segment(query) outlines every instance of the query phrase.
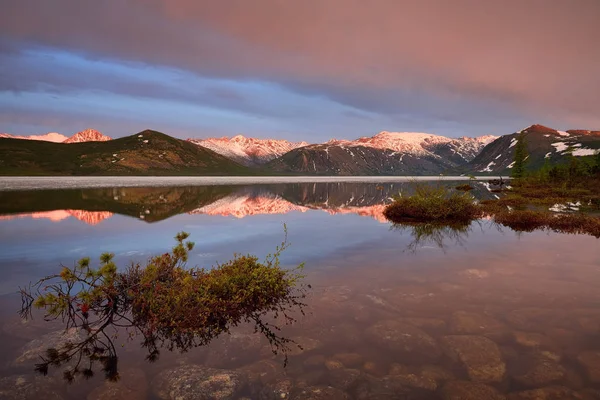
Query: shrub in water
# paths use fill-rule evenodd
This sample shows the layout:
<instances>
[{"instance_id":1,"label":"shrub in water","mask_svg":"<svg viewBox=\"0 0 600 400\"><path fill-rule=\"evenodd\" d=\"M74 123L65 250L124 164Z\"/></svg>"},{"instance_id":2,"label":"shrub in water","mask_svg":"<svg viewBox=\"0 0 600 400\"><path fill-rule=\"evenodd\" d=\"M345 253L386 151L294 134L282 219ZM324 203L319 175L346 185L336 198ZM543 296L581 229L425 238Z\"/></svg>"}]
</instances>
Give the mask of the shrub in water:
<instances>
[{"instance_id":1,"label":"shrub in water","mask_svg":"<svg viewBox=\"0 0 600 400\"><path fill-rule=\"evenodd\" d=\"M386 207L384 214L386 218L393 222L399 223L408 222L469 222L481 216L482 212L475 202L473 197L467 192L450 191L443 187L437 187L418 183L415 187L415 194L411 196L404 196L400 195L395 198L393 203Z\"/></svg>"},{"instance_id":2,"label":"shrub in water","mask_svg":"<svg viewBox=\"0 0 600 400\"><path fill-rule=\"evenodd\" d=\"M36 366L37 371L46 374L50 365L58 366L72 361L64 372L65 380L72 381L76 375L93 376L95 364L99 363L107 379L118 379L117 354L114 342L117 327L125 329L130 339L141 334L143 347L147 349L147 359L152 362L158 358L160 348L183 351L207 344L214 338L240 323L249 322L269 340L273 351L286 354L292 341L277 334L279 327L265 321L269 315L282 316L286 324L295 321L292 311L299 309L303 314L304 300L309 285L302 284L299 269L287 270L280 267L279 256L287 246L286 240L263 263L253 256L237 256L232 260L209 270L186 267L189 252L195 245L187 240L189 234L182 232L176 236L177 245L170 252L151 258L146 265L133 265L123 272L118 272L111 253L102 254L98 268L93 268L89 258L82 258L73 268L63 267L60 273L44 278L34 285L21 290L23 304L21 312L23 316L30 316L32 307L44 309L46 319L60 319L65 322L67 329L76 328L82 330L81 340L67 343L57 349L49 349Z\"/></svg>"}]
</instances>

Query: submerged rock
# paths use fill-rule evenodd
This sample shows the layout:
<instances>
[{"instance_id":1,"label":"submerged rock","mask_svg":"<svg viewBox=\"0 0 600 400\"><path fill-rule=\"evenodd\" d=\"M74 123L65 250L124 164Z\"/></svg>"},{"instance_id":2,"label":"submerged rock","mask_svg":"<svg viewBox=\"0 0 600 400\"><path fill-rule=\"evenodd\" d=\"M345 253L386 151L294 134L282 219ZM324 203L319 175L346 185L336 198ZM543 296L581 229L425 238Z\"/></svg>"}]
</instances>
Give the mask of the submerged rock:
<instances>
[{"instance_id":1,"label":"submerged rock","mask_svg":"<svg viewBox=\"0 0 600 400\"><path fill-rule=\"evenodd\" d=\"M166 370L158 374L152 384L153 389L155 393L160 399L169 400L199 400L220 399L224 400L235 399L238 394L242 391L245 385L245 378L241 372L215 369L198 365L185 365L178 367Z\"/></svg>"},{"instance_id":2,"label":"submerged rock","mask_svg":"<svg viewBox=\"0 0 600 400\"><path fill-rule=\"evenodd\" d=\"M361 375L360 371L356 369L336 369L329 372L329 384L333 387L340 389L344 391L347 391L355 385L359 379Z\"/></svg>"},{"instance_id":3,"label":"submerged rock","mask_svg":"<svg viewBox=\"0 0 600 400\"><path fill-rule=\"evenodd\" d=\"M506 397L494 388L490 386L480 383L468 381L450 381L443 386L441 393L442 399L447 400L506 400Z\"/></svg>"},{"instance_id":4,"label":"submerged rock","mask_svg":"<svg viewBox=\"0 0 600 400\"><path fill-rule=\"evenodd\" d=\"M8 320L2 325L2 329L6 334L23 339L32 340L38 338L44 334L54 329L60 329L61 327L60 321L45 321L42 317L25 319L17 316Z\"/></svg>"},{"instance_id":5,"label":"submerged rock","mask_svg":"<svg viewBox=\"0 0 600 400\"><path fill-rule=\"evenodd\" d=\"M491 317L486 315L463 311L460 311L453 313L450 323L450 331L454 334L490 335L499 336L507 334L507 329L505 325L499 321Z\"/></svg>"},{"instance_id":6,"label":"submerged rock","mask_svg":"<svg viewBox=\"0 0 600 400\"><path fill-rule=\"evenodd\" d=\"M362 369L365 372L372 375L377 376L384 376L388 373L386 366L383 364L378 362L368 361L363 364Z\"/></svg>"},{"instance_id":7,"label":"submerged rock","mask_svg":"<svg viewBox=\"0 0 600 400\"><path fill-rule=\"evenodd\" d=\"M241 368L238 370L243 372L250 382L264 384L272 382L283 372L283 367L281 363L273 360L261 360Z\"/></svg>"},{"instance_id":8,"label":"submerged rock","mask_svg":"<svg viewBox=\"0 0 600 400\"><path fill-rule=\"evenodd\" d=\"M434 398L433 393L437 386L434 381L412 374L407 374L403 375L389 375L382 378L377 378L367 375L364 380L360 381L355 390L357 400L403 399L425 399Z\"/></svg>"},{"instance_id":9,"label":"submerged rock","mask_svg":"<svg viewBox=\"0 0 600 400\"><path fill-rule=\"evenodd\" d=\"M364 357L357 353L338 353L333 356L333 360L334 359L342 363L345 367L349 368L353 368L360 367L364 362Z\"/></svg>"},{"instance_id":10,"label":"submerged rock","mask_svg":"<svg viewBox=\"0 0 600 400\"><path fill-rule=\"evenodd\" d=\"M513 332L515 342L519 345L524 347L535 348L548 348L552 349L556 348L556 347L552 340L546 336L538 333L518 331Z\"/></svg>"},{"instance_id":11,"label":"submerged rock","mask_svg":"<svg viewBox=\"0 0 600 400\"><path fill-rule=\"evenodd\" d=\"M147 381L145 373L141 370L137 368L129 368L119 372L120 379L116 382L107 381L101 386L96 388L87 396L87 400L143 400L147 398Z\"/></svg>"},{"instance_id":12,"label":"submerged rock","mask_svg":"<svg viewBox=\"0 0 600 400\"><path fill-rule=\"evenodd\" d=\"M316 368L325 367L326 357L320 354L316 354L318 355L313 355L308 357L304 360L303 365L307 368Z\"/></svg>"},{"instance_id":13,"label":"submerged rock","mask_svg":"<svg viewBox=\"0 0 600 400\"><path fill-rule=\"evenodd\" d=\"M76 342L83 339L80 329L72 328L66 331L62 330L47 334L37 339L32 340L23 346L20 356L15 359L15 364L19 365L40 360L40 356L46 354L46 349L53 348L60 350L60 348L69 342Z\"/></svg>"},{"instance_id":14,"label":"submerged rock","mask_svg":"<svg viewBox=\"0 0 600 400\"><path fill-rule=\"evenodd\" d=\"M291 397L292 400L349 400L350 398L346 393L338 389L328 386L317 386L313 387L309 387L303 390Z\"/></svg>"},{"instance_id":15,"label":"submerged rock","mask_svg":"<svg viewBox=\"0 0 600 400\"><path fill-rule=\"evenodd\" d=\"M326 373L323 369L316 369L302 374L295 379L295 387L299 389L305 389L311 387L320 385L326 382L327 378Z\"/></svg>"},{"instance_id":16,"label":"submerged rock","mask_svg":"<svg viewBox=\"0 0 600 400\"><path fill-rule=\"evenodd\" d=\"M320 326L316 329L312 329L310 333L311 337L318 338L320 342L337 346L342 345L347 349L353 349L358 345L363 343L362 333L357 324L345 322L341 322L330 325L326 325Z\"/></svg>"},{"instance_id":17,"label":"submerged rock","mask_svg":"<svg viewBox=\"0 0 600 400\"><path fill-rule=\"evenodd\" d=\"M557 310L540 308L524 308L515 310L514 310L507 314L506 319L512 326L519 330L526 331L539 331L545 327L562 327L569 324L565 320L564 315Z\"/></svg>"},{"instance_id":18,"label":"submerged rock","mask_svg":"<svg viewBox=\"0 0 600 400\"><path fill-rule=\"evenodd\" d=\"M489 339L481 336L465 335L455 335L451 336L447 336L442 339L443 348L446 355L450 357L453 361L461 363L465 368L471 380L484 383L494 383L502 381L505 375L506 370L506 366L502 358L501 353L497 345Z\"/></svg>"},{"instance_id":19,"label":"submerged rock","mask_svg":"<svg viewBox=\"0 0 600 400\"><path fill-rule=\"evenodd\" d=\"M209 345L205 363L209 367L220 368L231 367L232 365L239 364L240 359L244 359L248 360L258 356L262 346L262 335L255 333L245 333L236 332L222 336Z\"/></svg>"},{"instance_id":20,"label":"submerged rock","mask_svg":"<svg viewBox=\"0 0 600 400\"><path fill-rule=\"evenodd\" d=\"M420 368L420 375L426 378L429 378L434 380L439 384L443 382L456 379L453 373L440 366L436 365L425 365Z\"/></svg>"},{"instance_id":21,"label":"submerged rock","mask_svg":"<svg viewBox=\"0 0 600 400\"><path fill-rule=\"evenodd\" d=\"M586 372L591 382L596 383L600 383L600 352L592 351L587 351L578 355L577 360L582 365Z\"/></svg>"},{"instance_id":22,"label":"submerged rock","mask_svg":"<svg viewBox=\"0 0 600 400\"><path fill-rule=\"evenodd\" d=\"M264 386L258 396L258 400L272 400L289 399L291 393L293 389L293 384L291 379L287 378L282 378L275 381Z\"/></svg>"},{"instance_id":23,"label":"submerged rock","mask_svg":"<svg viewBox=\"0 0 600 400\"><path fill-rule=\"evenodd\" d=\"M307 337L301 336L303 337L293 337L292 340L296 343L289 343L290 349L287 355L295 356L320 348L322 345L321 341Z\"/></svg>"},{"instance_id":24,"label":"submerged rock","mask_svg":"<svg viewBox=\"0 0 600 400\"><path fill-rule=\"evenodd\" d=\"M565 368L559 364L556 360L541 353L537 353L519 359L515 364L515 368L511 373L511 377L522 386L535 388L547 386L560 381L565 378L566 374Z\"/></svg>"},{"instance_id":25,"label":"submerged rock","mask_svg":"<svg viewBox=\"0 0 600 400\"><path fill-rule=\"evenodd\" d=\"M367 339L385 349L409 356L416 356L428 359L436 359L442 354L435 340L422 330L411 325L401 322L392 320L388 320L376 324L367 329L366 333Z\"/></svg>"},{"instance_id":26,"label":"submerged rock","mask_svg":"<svg viewBox=\"0 0 600 400\"><path fill-rule=\"evenodd\" d=\"M508 400L581 400L582 398L578 393L566 387L560 386L553 386L542 388L511 393L508 396Z\"/></svg>"},{"instance_id":27,"label":"submerged rock","mask_svg":"<svg viewBox=\"0 0 600 400\"><path fill-rule=\"evenodd\" d=\"M0 378L0 399L7 400L28 400L33 399L56 400L63 400L64 398L58 391L54 381L47 377L35 376L14 375L8 377Z\"/></svg>"},{"instance_id":28,"label":"submerged rock","mask_svg":"<svg viewBox=\"0 0 600 400\"><path fill-rule=\"evenodd\" d=\"M444 320L436 318L413 317L401 318L400 321L416 327L428 332L437 332L442 331L446 329L446 323Z\"/></svg>"},{"instance_id":29,"label":"submerged rock","mask_svg":"<svg viewBox=\"0 0 600 400\"><path fill-rule=\"evenodd\" d=\"M400 374L390 375L384 379L392 381L398 385L403 387L415 389L420 389L428 391L435 391L438 387L437 383L434 379L427 377L410 373L402 373Z\"/></svg>"}]
</instances>

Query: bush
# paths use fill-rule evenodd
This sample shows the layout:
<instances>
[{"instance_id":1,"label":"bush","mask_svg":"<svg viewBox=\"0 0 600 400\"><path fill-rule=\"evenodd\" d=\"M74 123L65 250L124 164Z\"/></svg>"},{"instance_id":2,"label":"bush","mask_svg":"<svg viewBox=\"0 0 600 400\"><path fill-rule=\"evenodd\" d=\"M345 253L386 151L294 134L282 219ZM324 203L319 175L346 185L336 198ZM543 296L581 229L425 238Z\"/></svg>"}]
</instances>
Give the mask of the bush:
<instances>
[{"instance_id":1,"label":"bush","mask_svg":"<svg viewBox=\"0 0 600 400\"><path fill-rule=\"evenodd\" d=\"M285 323L295 322L291 312L298 309L303 313L306 290L311 287L302 284L299 269L285 270L280 267L279 256L287 246L286 240L263 263L253 256L237 256L232 260L213 269L187 268L188 253L195 245L187 240L189 234L182 232L176 236L177 245L170 252L151 258L146 265L134 265L122 272L118 272L112 254L105 253L101 256L99 269L91 267L89 258L83 258L72 268L63 267L60 273L44 278L30 288L21 290L23 302L22 315L30 317L32 307L45 309L46 319L62 319L68 328L81 329L86 336L77 343L67 343L59 349L49 349L35 369L46 375L50 366L64 364L75 359L75 364L64 371L65 380L72 381L78 373L88 378L94 375L93 366L100 363L107 379L118 379L117 352L113 343L115 326L125 328L130 338L142 335L142 346L148 350L147 359L152 362L158 358L160 347L184 352L193 347L205 345L220 334L229 332L230 328L244 322L252 323L269 341L274 353L281 352L286 354L292 341L276 334L280 328L265 321L267 315L283 316ZM108 334L109 327L114 329Z\"/></svg>"},{"instance_id":2,"label":"bush","mask_svg":"<svg viewBox=\"0 0 600 400\"><path fill-rule=\"evenodd\" d=\"M581 234L588 234L600 239L600 218L580 213L558 214L543 211L519 210L495 212L494 221L517 231L529 232L540 229L545 229L560 233Z\"/></svg>"},{"instance_id":3,"label":"bush","mask_svg":"<svg viewBox=\"0 0 600 400\"><path fill-rule=\"evenodd\" d=\"M464 185L459 185L455 187L456 190L463 191L470 191L474 189L471 185L467 184L462 184Z\"/></svg>"},{"instance_id":4,"label":"bush","mask_svg":"<svg viewBox=\"0 0 600 400\"><path fill-rule=\"evenodd\" d=\"M474 199L470 194L453 191L450 191L443 187L438 187L422 184L415 184L415 194L407 197L400 195L395 198L393 203L386 207L384 214L387 219L393 222L399 223L414 222L469 222L481 216L481 210L475 203Z\"/></svg>"}]
</instances>

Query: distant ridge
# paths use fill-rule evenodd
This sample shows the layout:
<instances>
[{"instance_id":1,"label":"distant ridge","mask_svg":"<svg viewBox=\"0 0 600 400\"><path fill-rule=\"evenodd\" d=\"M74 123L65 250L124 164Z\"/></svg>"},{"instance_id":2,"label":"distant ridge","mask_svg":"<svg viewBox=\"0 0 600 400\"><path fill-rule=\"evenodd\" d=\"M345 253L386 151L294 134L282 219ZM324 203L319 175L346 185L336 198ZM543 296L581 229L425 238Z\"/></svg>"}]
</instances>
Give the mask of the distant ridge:
<instances>
[{"instance_id":1,"label":"distant ridge","mask_svg":"<svg viewBox=\"0 0 600 400\"><path fill-rule=\"evenodd\" d=\"M540 124L533 124L512 134L502 136L486 146L481 151L469 164L466 171L475 174L487 173L492 174L510 174L513 166L514 151L518 136L522 134L525 139L528 153L527 168L532 169L537 169L543 166L546 161L552 164L562 163L566 162L569 156L579 157L594 156L600 152L600 131L584 130L579 129L575 130L560 131Z\"/></svg>"},{"instance_id":2,"label":"distant ridge","mask_svg":"<svg viewBox=\"0 0 600 400\"><path fill-rule=\"evenodd\" d=\"M28 140L44 141L58 143L77 143L95 141L105 141L112 140L112 138L103 134L96 130L92 129L86 129L79 132L70 137L54 132L42 135L28 135L30 136L13 135L4 133L0 133L0 138L6 138Z\"/></svg>"},{"instance_id":3,"label":"distant ridge","mask_svg":"<svg viewBox=\"0 0 600 400\"><path fill-rule=\"evenodd\" d=\"M14 139L33 140L53 142L58 143L63 142L69 138L59 133L52 132L44 135L33 135L25 136L13 135L4 133L0 133L0 138L10 138Z\"/></svg>"},{"instance_id":4,"label":"distant ridge","mask_svg":"<svg viewBox=\"0 0 600 400\"><path fill-rule=\"evenodd\" d=\"M308 142L292 142L285 140L248 138L242 135L237 135L231 138L227 137L200 139L186 139L192 143L210 149L239 163L249 166L264 164L296 148L308 145Z\"/></svg>"},{"instance_id":5,"label":"distant ridge","mask_svg":"<svg viewBox=\"0 0 600 400\"><path fill-rule=\"evenodd\" d=\"M495 139L495 136L489 135L473 138L451 138L427 133L383 131L371 137L364 137L354 140L339 140L333 139L325 143L306 146L295 149L266 165L275 171L291 173L326 175L438 175L465 165L476 157L484 146Z\"/></svg>"},{"instance_id":6,"label":"distant ridge","mask_svg":"<svg viewBox=\"0 0 600 400\"><path fill-rule=\"evenodd\" d=\"M220 174L231 175L247 175L251 173L249 169L233 161L210 150L156 131L146 130L133 135L113 140L100 138L95 132L88 132L79 136L75 135L76 140L84 140L76 145L69 143L56 143L33 140L0 139L0 174L5 175L216 175ZM98 138L103 141L85 141Z\"/></svg>"}]
</instances>

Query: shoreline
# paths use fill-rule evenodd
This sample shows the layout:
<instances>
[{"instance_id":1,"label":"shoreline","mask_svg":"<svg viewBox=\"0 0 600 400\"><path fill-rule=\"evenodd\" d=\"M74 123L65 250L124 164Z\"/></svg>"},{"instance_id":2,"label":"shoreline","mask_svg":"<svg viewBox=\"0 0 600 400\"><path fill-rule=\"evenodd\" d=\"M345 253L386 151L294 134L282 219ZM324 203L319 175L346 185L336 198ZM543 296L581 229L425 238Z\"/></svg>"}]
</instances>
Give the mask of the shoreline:
<instances>
[{"instance_id":1,"label":"shoreline","mask_svg":"<svg viewBox=\"0 0 600 400\"><path fill-rule=\"evenodd\" d=\"M338 182L350 183L354 182L361 183L378 183L424 181L467 181L471 178L464 176L250 176L102 176L17 176L11 177L3 176L0 180L0 191L12 191L58 189L77 189L123 187L149 187L235 185L264 184ZM498 176L476 176L478 181L498 178ZM509 179L507 176L502 179Z\"/></svg>"}]
</instances>

